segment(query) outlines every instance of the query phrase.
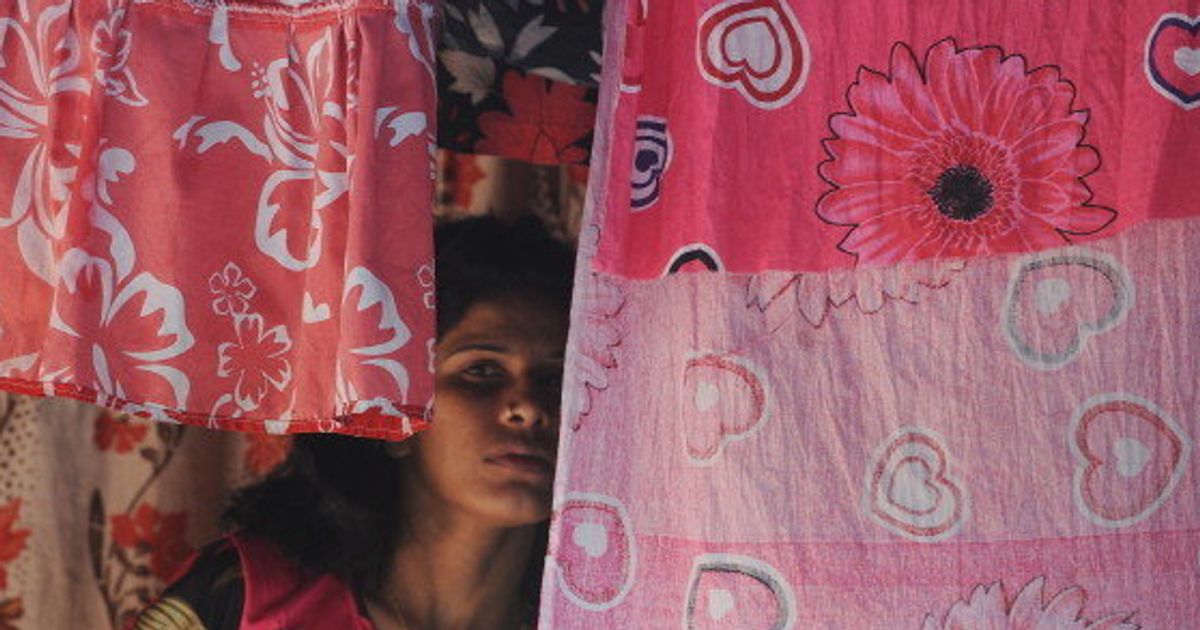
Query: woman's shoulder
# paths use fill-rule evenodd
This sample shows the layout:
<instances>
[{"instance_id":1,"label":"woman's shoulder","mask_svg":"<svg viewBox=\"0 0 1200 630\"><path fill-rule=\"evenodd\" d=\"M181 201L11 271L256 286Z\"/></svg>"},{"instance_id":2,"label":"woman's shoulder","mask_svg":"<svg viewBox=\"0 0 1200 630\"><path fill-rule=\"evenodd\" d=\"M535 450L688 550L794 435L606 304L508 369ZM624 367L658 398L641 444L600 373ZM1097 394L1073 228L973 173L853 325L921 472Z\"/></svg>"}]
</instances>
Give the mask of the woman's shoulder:
<instances>
[{"instance_id":1,"label":"woman's shoulder","mask_svg":"<svg viewBox=\"0 0 1200 630\"><path fill-rule=\"evenodd\" d=\"M222 538L202 548L193 558L184 573L165 590L160 599L142 612L133 626L134 630L236 630L240 625L245 594L245 583L240 555L231 538Z\"/></svg>"}]
</instances>

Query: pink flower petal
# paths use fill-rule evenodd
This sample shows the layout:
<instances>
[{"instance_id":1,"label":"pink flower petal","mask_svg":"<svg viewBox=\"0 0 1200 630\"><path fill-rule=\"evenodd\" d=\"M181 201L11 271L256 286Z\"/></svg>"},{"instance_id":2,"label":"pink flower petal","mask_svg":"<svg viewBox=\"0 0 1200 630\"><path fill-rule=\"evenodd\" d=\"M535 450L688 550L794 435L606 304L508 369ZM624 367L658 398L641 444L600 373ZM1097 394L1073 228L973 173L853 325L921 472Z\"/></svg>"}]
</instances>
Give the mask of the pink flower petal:
<instances>
[{"instance_id":1,"label":"pink flower petal","mask_svg":"<svg viewBox=\"0 0 1200 630\"><path fill-rule=\"evenodd\" d=\"M1068 623L1079 622L1086 600L1086 593L1080 587L1071 587L1060 592L1045 606L1044 617L1056 621L1063 626L1067 626Z\"/></svg>"},{"instance_id":2,"label":"pink flower petal","mask_svg":"<svg viewBox=\"0 0 1200 630\"><path fill-rule=\"evenodd\" d=\"M1019 57L1009 57L995 69L990 87L983 97L985 115L980 130L993 137L1000 136L1005 124L1017 103L1021 94L1027 85L1026 81L1024 61Z\"/></svg>"},{"instance_id":3,"label":"pink flower petal","mask_svg":"<svg viewBox=\"0 0 1200 630\"><path fill-rule=\"evenodd\" d=\"M1054 98L1053 89L1048 86L1027 85L1017 96L1014 104L999 133L999 138L1006 143L1014 143L1042 122L1045 112Z\"/></svg>"},{"instance_id":4,"label":"pink flower petal","mask_svg":"<svg viewBox=\"0 0 1200 630\"><path fill-rule=\"evenodd\" d=\"M1036 132L1028 134L1014 145L1014 154L1021 176L1029 178L1040 178L1048 175L1062 167L1064 162L1076 148L1083 135L1083 128L1072 120L1064 120L1039 128Z\"/></svg>"},{"instance_id":5,"label":"pink flower petal","mask_svg":"<svg viewBox=\"0 0 1200 630\"><path fill-rule=\"evenodd\" d=\"M925 135L911 135L895 126L883 123L877 118L864 116L836 115L830 121L830 128L838 137L867 144L872 144L899 152L910 150L916 145L926 140Z\"/></svg>"},{"instance_id":6,"label":"pink flower petal","mask_svg":"<svg viewBox=\"0 0 1200 630\"><path fill-rule=\"evenodd\" d=\"M885 214L901 210L906 211L927 201L909 183L878 181L856 184L840 188L826 194L818 201L818 214L827 221L842 224L858 224Z\"/></svg>"},{"instance_id":7,"label":"pink flower petal","mask_svg":"<svg viewBox=\"0 0 1200 630\"><path fill-rule=\"evenodd\" d=\"M956 252L952 254L946 254L951 245L950 239L945 238L946 231L942 229L928 231L926 237L913 245L908 254L908 258L912 260L924 260L957 257L965 257L965 255L960 255Z\"/></svg>"},{"instance_id":8,"label":"pink flower petal","mask_svg":"<svg viewBox=\"0 0 1200 630\"><path fill-rule=\"evenodd\" d=\"M925 84L913 52L906 46L895 46L892 51L890 62L895 95L913 121L927 134L932 134L946 127L946 121Z\"/></svg>"},{"instance_id":9,"label":"pink flower petal","mask_svg":"<svg viewBox=\"0 0 1200 630\"><path fill-rule=\"evenodd\" d=\"M1043 250L1068 244L1064 237L1058 232L1055 226L1035 216L1030 215L1024 217L1008 232L987 241L987 248L990 253L1008 253Z\"/></svg>"},{"instance_id":10,"label":"pink flower petal","mask_svg":"<svg viewBox=\"0 0 1200 630\"><path fill-rule=\"evenodd\" d=\"M848 101L858 116L872 119L893 128L899 133L916 137L924 137L931 131L926 128L927 122L915 117L904 101L903 96L883 75L870 71L862 71L848 93Z\"/></svg>"},{"instance_id":11,"label":"pink flower petal","mask_svg":"<svg viewBox=\"0 0 1200 630\"><path fill-rule=\"evenodd\" d=\"M1043 604L1044 578L1038 577L1031 581L1019 592L1009 608L1009 618L1010 626L1014 628L1025 628L1034 629L1039 628L1040 621L1043 617Z\"/></svg>"},{"instance_id":12,"label":"pink flower petal","mask_svg":"<svg viewBox=\"0 0 1200 630\"><path fill-rule=\"evenodd\" d=\"M1069 191L1051 181L1032 179L1022 179L1019 185L1019 195L1021 207L1027 212L1041 216L1048 217L1065 213L1076 203Z\"/></svg>"},{"instance_id":13,"label":"pink flower petal","mask_svg":"<svg viewBox=\"0 0 1200 630\"><path fill-rule=\"evenodd\" d=\"M823 163L819 166L821 175L830 181L839 185L885 181L900 182L911 170L911 161L875 145L869 145L841 139L828 140L825 147L835 159Z\"/></svg>"},{"instance_id":14,"label":"pink flower petal","mask_svg":"<svg viewBox=\"0 0 1200 630\"><path fill-rule=\"evenodd\" d=\"M956 126L974 130L979 128L980 113L979 109L982 99L972 66L969 62L969 57L974 51L955 52L955 47L952 41L946 40L934 46L929 53L926 71L930 91L940 110L946 118L954 121Z\"/></svg>"},{"instance_id":15,"label":"pink flower petal","mask_svg":"<svg viewBox=\"0 0 1200 630\"><path fill-rule=\"evenodd\" d=\"M1058 225L1059 229L1077 235L1083 235L1092 234L1105 228L1115 220L1117 213L1113 210L1105 207L1080 205L1073 208L1066 223Z\"/></svg>"},{"instance_id":16,"label":"pink flower petal","mask_svg":"<svg viewBox=\"0 0 1200 630\"><path fill-rule=\"evenodd\" d=\"M842 241L841 246L844 250L857 254L859 258L859 264L872 265L891 264L905 260L910 249L925 237L926 232L920 224L913 220L914 212L898 212L880 216L859 225Z\"/></svg>"}]
</instances>

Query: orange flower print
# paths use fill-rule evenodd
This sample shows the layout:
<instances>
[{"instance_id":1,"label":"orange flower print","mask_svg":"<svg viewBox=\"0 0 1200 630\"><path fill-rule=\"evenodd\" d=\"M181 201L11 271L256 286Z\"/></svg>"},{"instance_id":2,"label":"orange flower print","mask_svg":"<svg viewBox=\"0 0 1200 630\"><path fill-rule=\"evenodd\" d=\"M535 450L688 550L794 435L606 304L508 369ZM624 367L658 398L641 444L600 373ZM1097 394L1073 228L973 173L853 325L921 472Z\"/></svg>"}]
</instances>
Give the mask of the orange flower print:
<instances>
[{"instance_id":1,"label":"orange flower print","mask_svg":"<svg viewBox=\"0 0 1200 630\"><path fill-rule=\"evenodd\" d=\"M888 73L863 68L846 95L852 111L833 115L828 123L834 137L823 142L830 159L820 164L819 173L834 188L819 199L815 212L828 223L853 227L838 247L865 265L884 265L920 259L965 258L986 254L1039 250L1069 244L1071 236L1093 234L1108 226L1116 217L1114 210L1091 204L1092 194L1084 179L1100 167L1099 151L1084 143L1088 111L1074 109L1075 89L1053 65L1029 68L1023 56L1008 56L998 47L960 49L949 38L931 46L922 64L910 48L900 43L893 49Z\"/></svg>"},{"instance_id":2,"label":"orange flower print","mask_svg":"<svg viewBox=\"0 0 1200 630\"><path fill-rule=\"evenodd\" d=\"M15 623L24 615L23 601L20 597L14 597L0 600L0 630L19 630Z\"/></svg>"},{"instance_id":3,"label":"orange flower print","mask_svg":"<svg viewBox=\"0 0 1200 630\"><path fill-rule=\"evenodd\" d=\"M113 451L119 454L128 453L138 446L146 436L149 429L147 425L130 421L126 416L118 416L106 411L102 413L96 418L94 426L93 442L100 451Z\"/></svg>"},{"instance_id":4,"label":"orange flower print","mask_svg":"<svg viewBox=\"0 0 1200 630\"><path fill-rule=\"evenodd\" d=\"M551 81L535 75L523 75L516 71L508 71L503 82L503 93L512 114L486 112L479 116L479 125L484 137L475 145L479 153L502 155L540 164L575 163L587 161L589 151L574 145L592 131L597 106L583 99L588 92L586 87Z\"/></svg>"},{"instance_id":5,"label":"orange flower print","mask_svg":"<svg viewBox=\"0 0 1200 630\"><path fill-rule=\"evenodd\" d=\"M245 433L246 448L243 462L245 470L255 476L260 476L269 472L285 460L291 448L291 438L286 436L276 436L263 434Z\"/></svg>"},{"instance_id":6,"label":"orange flower print","mask_svg":"<svg viewBox=\"0 0 1200 630\"><path fill-rule=\"evenodd\" d=\"M115 544L122 548L140 553L149 554L150 571L160 580L169 580L194 551L184 538L187 525L187 512L162 512L147 503L142 503L130 514L118 514L111 517L112 537Z\"/></svg>"},{"instance_id":7,"label":"orange flower print","mask_svg":"<svg viewBox=\"0 0 1200 630\"><path fill-rule=\"evenodd\" d=\"M27 540L31 532L26 529L17 529L15 525L19 515L21 503L20 499L15 499L5 504L0 506L0 590L7 589L7 578L6 565L16 559L25 548Z\"/></svg>"}]
</instances>

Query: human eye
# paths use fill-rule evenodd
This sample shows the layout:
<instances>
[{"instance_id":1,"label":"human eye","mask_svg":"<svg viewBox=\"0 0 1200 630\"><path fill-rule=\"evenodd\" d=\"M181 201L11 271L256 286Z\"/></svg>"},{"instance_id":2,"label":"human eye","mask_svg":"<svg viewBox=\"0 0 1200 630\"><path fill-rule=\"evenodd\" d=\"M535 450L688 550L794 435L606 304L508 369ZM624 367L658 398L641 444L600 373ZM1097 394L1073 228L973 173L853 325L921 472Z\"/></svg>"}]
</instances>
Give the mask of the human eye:
<instances>
[{"instance_id":1,"label":"human eye","mask_svg":"<svg viewBox=\"0 0 1200 630\"><path fill-rule=\"evenodd\" d=\"M461 376L467 380L473 382L487 382L499 380L505 375L504 369L495 361L485 360L468 363L460 372Z\"/></svg>"}]
</instances>

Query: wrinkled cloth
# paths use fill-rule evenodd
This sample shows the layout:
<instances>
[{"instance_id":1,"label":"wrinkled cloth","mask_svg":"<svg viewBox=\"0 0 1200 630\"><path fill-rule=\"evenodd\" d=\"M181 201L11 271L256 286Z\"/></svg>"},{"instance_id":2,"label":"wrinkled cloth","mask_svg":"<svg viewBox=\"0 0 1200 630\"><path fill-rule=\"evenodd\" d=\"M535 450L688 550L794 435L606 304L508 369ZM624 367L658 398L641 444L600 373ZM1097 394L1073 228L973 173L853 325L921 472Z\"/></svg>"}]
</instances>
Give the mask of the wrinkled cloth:
<instances>
[{"instance_id":1,"label":"wrinkled cloth","mask_svg":"<svg viewBox=\"0 0 1200 630\"><path fill-rule=\"evenodd\" d=\"M118 0L90 1L18 0L0 8L0 376L4 389L30 394L68 396L163 420L257 432L329 431L399 440L424 427L432 393L429 352L434 335L431 207L434 183L434 4L421 0L252 1Z\"/></svg>"},{"instance_id":2,"label":"wrinkled cloth","mask_svg":"<svg viewBox=\"0 0 1200 630\"><path fill-rule=\"evenodd\" d=\"M1200 48L1200 7L1194 2L964 2L631 1L610 3L596 137L566 361L563 431L541 617L546 627L961 629L1186 628L1200 618L1200 467L1194 450L1200 430L1200 206L1189 192L1199 168L1200 92L1193 57Z\"/></svg>"}]
</instances>

